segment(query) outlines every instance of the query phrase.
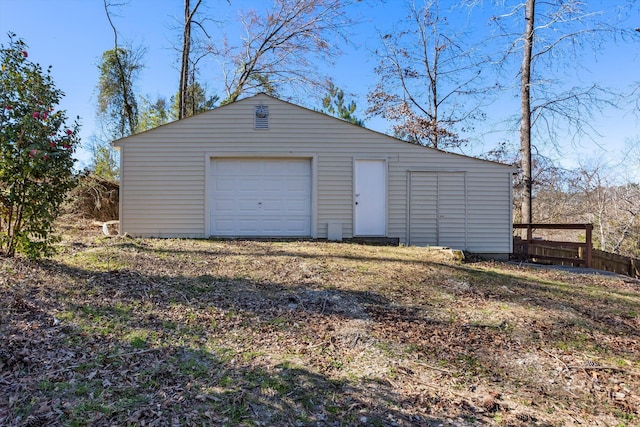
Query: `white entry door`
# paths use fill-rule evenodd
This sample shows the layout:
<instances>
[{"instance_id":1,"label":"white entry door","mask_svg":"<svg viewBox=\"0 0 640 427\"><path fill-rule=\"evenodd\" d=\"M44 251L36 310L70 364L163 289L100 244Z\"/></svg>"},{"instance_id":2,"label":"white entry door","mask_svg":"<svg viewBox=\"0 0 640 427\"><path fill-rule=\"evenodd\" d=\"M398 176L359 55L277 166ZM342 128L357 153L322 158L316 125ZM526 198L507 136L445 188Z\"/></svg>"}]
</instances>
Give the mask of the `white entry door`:
<instances>
[{"instance_id":1,"label":"white entry door","mask_svg":"<svg viewBox=\"0 0 640 427\"><path fill-rule=\"evenodd\" d=\"M355 226L354 235L359 236L386 236L386 164L385 160L381 160L357 159L354 165L355 169L354 208L354 220Z\"/></svg>"},{"instance_id":2,"label":"white entry door","mask_svg":"<svg viewBox=\"0 0 640 427\"><path fill-rule=\"evenodd\" d=\"M211 234L215 236L254 237L284 237L289 236L302 237L311 235L311 164L309 159L213 159L211 165L211 210Z\"/></svg>"}]
</instances>

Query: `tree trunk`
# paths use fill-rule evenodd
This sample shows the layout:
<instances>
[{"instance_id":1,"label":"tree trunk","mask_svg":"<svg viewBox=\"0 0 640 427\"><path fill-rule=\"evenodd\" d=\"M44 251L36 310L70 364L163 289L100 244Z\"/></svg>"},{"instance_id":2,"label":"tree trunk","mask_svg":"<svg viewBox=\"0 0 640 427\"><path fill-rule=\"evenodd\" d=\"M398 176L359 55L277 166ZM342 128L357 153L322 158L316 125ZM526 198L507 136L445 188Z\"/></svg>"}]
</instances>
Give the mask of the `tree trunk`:
<instances>
[{"instance_id":1,"label":"tree trunk","mask_svg":"<svg viewBox=\"0 0 640 427\"><path fill-rule=\"evenodd\" d=\"M191 27L190 0L185 0L184 16L183 43L181 63L181 70L178 96L179 100L178 119L183 119L186 115L186 100L188 83L189 67L190 42L191 40Z\"/></svg>"},{"instance_id":2,"label":"tree trunk","mask_svg":"<svg viewBox=\"0 0 640 427\"><path fill-rule=\"evenodd\" d=\"M180 84L178 96L179 100L178 119L181 119L189 115L187 110L188 106L187 102L189 82L189 63L191 39L191 26L193 18L202 1L203 0L198 0L192 11L190 7L190 0L185 0L184 16L183 43L181 63Z\"/></svg>"},{"instance_id":3,"label":"tree trunk","mask_svg":"<svg viewBox=\"0 0 640 427\"><path fill-rule=\"evenodd\" d=\"M535 0L526 0L525 15L526 27L524 37L524 49L521 73L521 126L520 131L521 153L521 164L524 182L523 197L521 209L522 223L532 223L533 216L532 213L532 167L531 144L531 118L532 114L531 110L530 89L532 61L532 51L534 40L534 32Z\"/></svg>"}]
</instances>

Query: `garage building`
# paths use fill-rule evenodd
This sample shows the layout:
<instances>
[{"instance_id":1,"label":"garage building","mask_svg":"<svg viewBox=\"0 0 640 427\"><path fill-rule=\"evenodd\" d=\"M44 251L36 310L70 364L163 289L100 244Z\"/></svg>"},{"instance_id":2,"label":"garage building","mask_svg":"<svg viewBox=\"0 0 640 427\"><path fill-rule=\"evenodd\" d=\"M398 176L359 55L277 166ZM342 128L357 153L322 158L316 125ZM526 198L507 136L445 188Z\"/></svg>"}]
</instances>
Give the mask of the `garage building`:
<instances>
[{"instance_id":1,"label":"garage building","mask_svg":"<svg viewBox=\"0 0 640 427\"><path fill-rule=\"evenodd\" d=\"M219 108L116 141L114 145L120 150L120 232L135 236L174 237L293 237L336 240L355 238L389 238L404 244L426 246L446 246L495 257L506 257L512 250L512 166L496 163L415 145L264 94L259 94Z\"/></svg>"}]
</instances>

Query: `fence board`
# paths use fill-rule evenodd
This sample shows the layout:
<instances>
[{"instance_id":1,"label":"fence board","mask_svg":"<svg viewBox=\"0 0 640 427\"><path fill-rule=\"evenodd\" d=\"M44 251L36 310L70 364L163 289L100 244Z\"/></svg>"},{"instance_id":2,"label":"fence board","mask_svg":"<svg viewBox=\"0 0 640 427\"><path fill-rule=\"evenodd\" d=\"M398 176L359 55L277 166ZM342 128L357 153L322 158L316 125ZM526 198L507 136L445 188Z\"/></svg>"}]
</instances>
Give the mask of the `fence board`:
<instances>
[{"instance_id":1,"label":"fence board","mask_svg":"<svg viewBox=\"0 0 640 427\"><path fill-rule=\"evenodd\" d=\"M601 270L624 274L634 277L640 277L640 271L638 271L638 267L640 264L640 260L594 249L593 252L593 268Z\"/></svg>"},{"instance_id":2,"label":"fence board","mask_svg":"<svg viewBox=\"0 0 640 427\"><path fill-rule=\"evenodd\" d=\"M518 236L514 236L514 255L530 259L535 262L557 265L583 266L628 275L634 277L640 277L640 259L627 257L611 253L593 249L591 239L592 224L513 224L514 229L526 229L528 238L524 239ZM533 237L533 229L586 230L586 242L563 242L542 240Z\"/></svg>"},{"instance_id":3,"label":"fence board","mask_svg":"<svg viewBox=\"0 0 640 427\"><path fill-rule=\"evenodd\" d=\"M593 224L513 224L513 229L522 229L526 230L526 243L519 247L523 249L520 255L527 257L534 255L533 251L536 246L545 246L548 247L538 254L540 259L547 258L552 261L558 261L553 264L568 265L584 264L585 267L591 267L592 259L592 236ZM537 229L585 230L585 242L556 242L544 241L533 237L533 231ZM576 252L565 252L559 248L555 253L549 246L568 247L574 248ZM580 249L584 249L581 256Z\"/></svg>"},{"instance_id":4,"label":"fence board","mask_svg":"<svg viewBox=\"0 0 640 427\"><path fill-rule=\"evenodd\" d=\"M530 244L528 254L535 261L542 260L549 261L550 264L561 265L580 266L585 264L585 259L581 258L579 251L577 246L571 247L566 247L553 245L549 245L549 243L562 243L560 242L536 241Z\"/></svg>"}]
</instances>

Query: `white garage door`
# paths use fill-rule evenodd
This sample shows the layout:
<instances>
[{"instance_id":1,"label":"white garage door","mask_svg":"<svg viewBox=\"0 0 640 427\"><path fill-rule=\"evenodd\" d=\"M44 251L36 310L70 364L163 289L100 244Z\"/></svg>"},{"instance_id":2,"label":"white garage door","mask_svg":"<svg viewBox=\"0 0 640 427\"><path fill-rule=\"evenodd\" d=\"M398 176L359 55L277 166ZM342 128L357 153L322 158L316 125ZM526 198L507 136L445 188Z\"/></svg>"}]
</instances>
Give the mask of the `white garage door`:
<instances>
[{"instance_id":1,"label":"white garage door","mask_svg":"<svg viewBox=\"0 0 640 427\"><path fill-rule=\"evenodd\" d=\"M309 159L212 159L211 170L211 211L211 234L215 236L254 237L305 237L311 235L311 163Z\"/></svg>"}]
</instances>

